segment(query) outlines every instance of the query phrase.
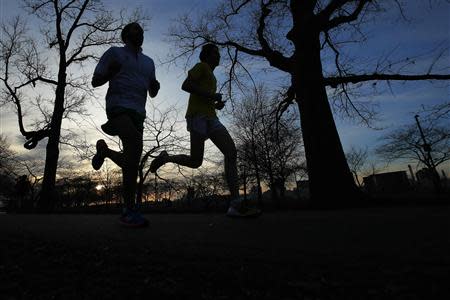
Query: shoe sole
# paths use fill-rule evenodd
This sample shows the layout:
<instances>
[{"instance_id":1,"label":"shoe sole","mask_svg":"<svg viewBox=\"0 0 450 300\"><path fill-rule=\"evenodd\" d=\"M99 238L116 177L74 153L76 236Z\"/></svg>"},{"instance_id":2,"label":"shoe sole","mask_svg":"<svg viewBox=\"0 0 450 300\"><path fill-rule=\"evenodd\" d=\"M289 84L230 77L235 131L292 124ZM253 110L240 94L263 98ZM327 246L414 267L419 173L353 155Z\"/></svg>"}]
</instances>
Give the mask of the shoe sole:
<instances>
[{"instance_id":1,"label":"shoe sole","mask_svg":"<svg viewBox=\"0 0 450 300\"><path fill-rule=\"evenodd\" d=\"M91 164L94 169L95 170L99 170L103 164L104 162L104 158L99 158L99 152L101 152L103 150L108 149L108 147L105 141L101 139L102 140L98 140L96 144L96 149L97 153L94 156L91 162Z\"/></svg>"},{"instance_id":2,"label":"shoe sole","mask_svg":"<svg viewBox=\"0 0 450 300\"><path fill-rule=\"evenodd\" d=\"M102 162L97 162L98 159L101 159L99 158L97 158L97 153L92 160L91 164L94 169L95 170L99 170L103 164L104 160L104 158Z\"/></svg>"}]
</instances>

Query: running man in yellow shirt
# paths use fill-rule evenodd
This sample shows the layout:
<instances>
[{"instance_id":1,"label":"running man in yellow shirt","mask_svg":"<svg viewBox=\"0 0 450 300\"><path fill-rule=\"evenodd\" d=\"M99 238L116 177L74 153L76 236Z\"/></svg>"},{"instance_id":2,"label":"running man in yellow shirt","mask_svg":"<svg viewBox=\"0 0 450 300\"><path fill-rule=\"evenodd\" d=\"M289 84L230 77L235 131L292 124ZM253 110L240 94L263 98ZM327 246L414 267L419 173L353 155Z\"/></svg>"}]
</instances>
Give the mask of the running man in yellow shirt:
<instances>
[{"instance_id":1,"label":"running man in yellow shirt","mask_svg":"<svg viewBox=\"0 0 450 300\"><path fill-rule=\"evenodd\" d=\"M226 179L231 196L230 206L226 214L231 217L245 217L258 215L260 211L256 209L251 209L244 205L241 197L239 197L239 189L237 171L237 151L233 140L228 131L219 120L216 114L216 109L221 110L224 106L221 93L216 93L217 82L213 72L220 62L220 55L219 50L215 44L206 44L202 48L199 58L200 62L195 65L188 73L187 79L183 82L182 89L190 94L188 107L186 115L187 129L190 133L190 142L191 144L190 155L178 154L180 155L169 155L166 151L162 151L152 162L150 168L151 172L155 173L162 165L169 162L192 168L197 168L201 166L203 161L205 141L209 138L219 149L224 154L225 160L225 171Z\"/></svg>"}]
</instances>

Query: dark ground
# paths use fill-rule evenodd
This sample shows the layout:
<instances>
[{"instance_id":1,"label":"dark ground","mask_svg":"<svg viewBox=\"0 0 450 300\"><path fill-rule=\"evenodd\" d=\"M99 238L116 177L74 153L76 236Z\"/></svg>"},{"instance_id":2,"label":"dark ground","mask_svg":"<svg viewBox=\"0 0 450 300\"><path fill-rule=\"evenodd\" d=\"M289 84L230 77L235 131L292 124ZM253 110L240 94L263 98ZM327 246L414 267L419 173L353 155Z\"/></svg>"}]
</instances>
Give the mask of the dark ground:
<instances>
[{"instance_id":1,"label":"dark ground","mask_svg":"<svg viewBox=\"0 0 450 300\"><path fill-rule=\"evenodd\" d=\"M228 219L223 214L149 214L150 228L129 230L118 226L116 215L0 215L0 299L167 299L416 299L450 299L450 206L406 207L363 208L331 211L304 211L267 213L257 219L245 220Z\"/></svg>"}]
</instances>

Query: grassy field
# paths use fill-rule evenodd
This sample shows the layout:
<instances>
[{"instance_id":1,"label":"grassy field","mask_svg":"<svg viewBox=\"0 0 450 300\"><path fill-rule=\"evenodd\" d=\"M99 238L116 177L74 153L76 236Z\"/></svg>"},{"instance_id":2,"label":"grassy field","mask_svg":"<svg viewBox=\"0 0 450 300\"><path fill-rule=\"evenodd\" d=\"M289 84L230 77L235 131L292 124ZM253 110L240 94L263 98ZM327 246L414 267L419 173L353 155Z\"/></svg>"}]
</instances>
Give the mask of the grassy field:
<instances>
[{"instance_id":1,"label":"grassy field","mask_svg":"<svg viewBox=\"0 0 450 300\"><path fill-rule=\"evenodd\" d=\"M245 220L228 219L222 214L147 214L151 225L146 229L132 230L120 227L116 215L72 214L56 215L0 214L0 299L7 299L263 299L448 299L450 292L448 281L450 272L450 206L423 206L364 208L328 211L269 212L257 219Z\"/></svg>"}]
</instances>

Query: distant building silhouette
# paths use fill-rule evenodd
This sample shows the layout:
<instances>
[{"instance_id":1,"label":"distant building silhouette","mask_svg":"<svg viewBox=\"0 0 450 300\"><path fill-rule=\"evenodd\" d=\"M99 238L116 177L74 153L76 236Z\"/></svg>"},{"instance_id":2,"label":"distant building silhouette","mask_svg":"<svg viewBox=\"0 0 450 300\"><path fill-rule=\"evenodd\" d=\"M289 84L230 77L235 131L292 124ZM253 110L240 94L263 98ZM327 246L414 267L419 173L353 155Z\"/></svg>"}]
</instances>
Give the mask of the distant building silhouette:
<instances>
[{"instance_id":1,"label":"distant building silhouette","mask_svg":"<svg viewBox=\"0 0 450 300\"><path fill-rule=\"evenodd\" d=\"M404 192L410 188L410 184L407 175L407 171L397 171L395 172L389 172L371 175L363 178L364 185L366 190L370 193L391 193Z\"/></svg>"},{"instance_id":2,"label":"distant building silhouette","mask_svg":"<svg viewBox=\"0 0 450 300\"><path fill-rule=\"evenodd\" d=\"M434 174L435 171L431 169L427 168L422 168L421 170L417 171L416 175L418 183L419 182L428 182L426 181L432 182Z\"/></svg>"}]
</instances>

